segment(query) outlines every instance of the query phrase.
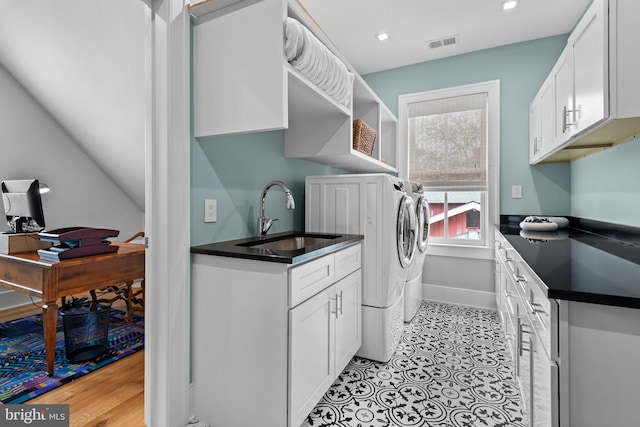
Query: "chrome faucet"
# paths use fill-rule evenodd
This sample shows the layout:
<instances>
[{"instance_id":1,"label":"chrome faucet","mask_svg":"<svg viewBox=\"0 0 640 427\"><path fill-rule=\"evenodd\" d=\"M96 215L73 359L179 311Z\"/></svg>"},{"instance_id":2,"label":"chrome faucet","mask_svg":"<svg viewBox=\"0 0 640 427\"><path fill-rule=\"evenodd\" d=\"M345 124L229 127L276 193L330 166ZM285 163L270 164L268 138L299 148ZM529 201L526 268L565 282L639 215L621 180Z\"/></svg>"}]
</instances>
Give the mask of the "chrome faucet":
<instances>
[{"instance_id":1,"label":"chrome faucet","mask_svg":"<svg viewBox=\"0 0 640 427\"><path fill-rule=\"evenodd\" d=\"M275 180L268 183L264 188L261 195L260 204L260 215L258 218L258 229L260 235L266 235L268 231L272 225L277 219L270 219L265 217L265 200L268 190L272 187L276 185L280 187L285 192L286 198L286 205L287 209L291 210L295 209L295 202L290 190L283 182L278 180Z\"/></svg>"}]
</instances>

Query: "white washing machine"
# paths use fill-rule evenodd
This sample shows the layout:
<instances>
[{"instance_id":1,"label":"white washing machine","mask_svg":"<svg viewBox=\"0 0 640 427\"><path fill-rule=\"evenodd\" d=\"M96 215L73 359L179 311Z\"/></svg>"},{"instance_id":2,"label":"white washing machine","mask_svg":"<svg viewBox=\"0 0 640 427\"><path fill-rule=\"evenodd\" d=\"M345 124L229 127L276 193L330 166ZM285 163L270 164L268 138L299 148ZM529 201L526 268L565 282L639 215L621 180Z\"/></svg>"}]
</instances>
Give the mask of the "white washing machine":
<instances>
[{"instance_id":1,"label":"white washing machine","mask_svg":"<svg viewBox=\"0 0 640 427\"><path fill-rule=\"evenodd\" d=\"M417 234L415 255L412 263L409 268L405 286L404 307L404 321L409 322L413 319L423 301L422 288L422 283L423 267L428 243L430 214L428 202L424 194L423 189L421 184L409 181L405 181L405 187L408 195L412 197L415 205L417 222L416 229Z\"/></svg>"},{"instance_id":2,"label":"white washing machine","mask_svg":"<svg viewBox=\"0 0 640 427\"><path fill-rule=\"evenodd\" d=\"M364 235L363 249L362 330L362 346L356 355L376 361L386 362L390 359L403 331L404 307L404 290L408 269L413 259L415 247L415 227L416 219L413 199L404 191L404 181L387 174L356 174L349 175L311 176L306 178L305 211L305 227L307 232L347 233Z\"/></svg>"}]
</instances>

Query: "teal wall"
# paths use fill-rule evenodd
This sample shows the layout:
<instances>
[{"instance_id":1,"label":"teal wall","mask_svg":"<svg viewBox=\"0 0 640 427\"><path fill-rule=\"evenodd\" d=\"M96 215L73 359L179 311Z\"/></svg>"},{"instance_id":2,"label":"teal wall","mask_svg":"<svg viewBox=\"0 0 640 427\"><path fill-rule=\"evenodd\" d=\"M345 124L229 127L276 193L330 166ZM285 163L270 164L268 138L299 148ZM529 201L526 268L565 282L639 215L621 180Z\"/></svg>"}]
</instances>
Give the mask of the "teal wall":
<instances>
[{"instance_id":1,"label":"teal wall","mask_svg":"<svg viewBox=\"0 0 640 427\"><path fill-rule=\"evenodd\" d=\"M364 76L365 80L396 115L399 95L499 79L501 83L500 202L501 214L526 214L571 215L611 222L640 226L640 217L634 214L640 207L640 173L633 160L640 158L640 140L627 143L570 164L528 165L528 106L563 49L567 36L561 35L417 64ZM284 195L279 188L273 188L268 195L266 212L268 217L279 218L270 232L304 229L304 176L340 173L344 171L301 160L284 158L284 131L275 131L229 136L192 139L191 148L191 240L194 245L255 235L260 193L267 181L281 179L292 189L297 206L295 211L286 211ZM218 199L218 222L204 223L204 198ZM523 199L510 199L511 187L515 184L523 185Z\"/></svg>"},{"instance_id":2,"label":"teal wall","mask_svg":"<svg viewBox=\"0 0 640 427\"><path fill-rule=\"evenodd\" d=\"M501 99L500 152L500 210L502 214L530 214L569 215L571 210L570 165L564 164L528 166L529 104L558 58L566 43L567 35L562 35L486 50L365 75L364 79L397 116L399 95L457 86L493 80L500 80ZM511 199L511 185L523 185L523 199Z\"/></svg>"},{"instance_id":3,"label":"teal wall","mask_svg":"<svg viewBox=\"0 0 640 427\"><path fill-rule=\"evenodd\" d=\"M274 131L227 136L191 139L191 239L192 245L229 240L256 235L260 196L263 188L270 180L281 179L292 191L296 204L296 210L287 210L285 206L285 195L279 187L274 187L269 191L266 201L266 216L270 218L279 218L268 233L293 230L300 231L304 230L304 189L306 176L345 173L340 170L301 160L284 158L284 131ZM218 204L218 220L214 223L204 223L204 199L216 199Z\"/></svg>"},{"instance_id":4,"label":"teal wall","mask_svg":"<svg viewBox=\"0 0 640 427\"><path fill-rule=\"evenodd\" d=\"M639 163L640 155L640 137L630 142L625 143L576 161L571 164L571 212L573 216L633 226L640 227L640 171Z\"/></svg>"}]
</instances>

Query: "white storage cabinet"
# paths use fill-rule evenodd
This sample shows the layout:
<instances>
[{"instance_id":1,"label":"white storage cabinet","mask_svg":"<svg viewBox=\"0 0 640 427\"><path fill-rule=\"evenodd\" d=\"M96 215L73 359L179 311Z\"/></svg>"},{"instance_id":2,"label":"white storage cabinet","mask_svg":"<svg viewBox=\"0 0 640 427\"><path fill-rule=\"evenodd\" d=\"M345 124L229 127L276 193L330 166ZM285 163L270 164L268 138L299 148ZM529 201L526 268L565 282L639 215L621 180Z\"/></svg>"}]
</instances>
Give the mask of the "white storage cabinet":
<instances>
[{"instance_id":1,"label":"white storage cabinet","mask_svg":"<svg viewBox=\"0 0 640 427\"><path fill-rule=\"evenodd\" d=\"M397 172L396 118L338 50L301 5L295 0L263 0L241 9L200 22L194 28L193 68L194 78L194 135L198 137L280 129L285 129L285 157L304 159L354 172ZM284 23L287 16L293 17L302 23L341 60L355 76L351 101L347 106L340 104L287 63L284 53ZM372 157L352 149L352 119L361 119L378 133Z\"/></svg>"},{"instance_id":2,"label":"white storage cabinet","mask_svg":"<svg viewBox=\"0 0 640 427\"><path fill-rule=\"evenodd\" d=\"M193 370L194 412L200 419L213 425L283 427L299 427L361 345L361 243L298 265L293 265L205 255L194 255L192 264L193 302Z\"/></svg>"},{"instance_id":3,"label":"white storage cabinet","mask_svg":"<svg viewBox=\"0 0 640 427\"><path fill-rule=\"evenodd\" d=\"M547 153L554 147L555 123L555 82L554 75L550 75L545 81L530 106L530 158L531 162L535 162Z\"/></svg>"},{"instance_id":4,"label":"white storage cabinet","mask_svg":"<svg viewBox=\"0 0 640 427\"><path fill-rule=\"evenodd\" d=\"M640 16L640 3L635 0L595 0L587 10L571 34L564 50L530 106L530 163L570 161L632 139L640 133L640 106L637 101L640 96L640 88L635 79L640 72L640 50L634 48L634 41L640 39L640 28L632 17ZM553 97L553 105L548 102L550 93ZM552 136L547 132L553 128Z\"/></svg>"},{"instance_id":5,"label":"white storage cabinet","mask_svg":"<svg viewBox=\"0 0 640 427\"><path fill-rule=\"evenodd\" d=\"M545 286L522 260L519 255L497 230L495 237L496 276L500 280L496 284L496 291L498 306L503 322L504 331L511 353L514 368L523 401L525 425L534 426L560 426L559 410L558 364L560 360L557 345L559 332L557 302L546 297Z\"/></svg>"},{"instance_id":6,"label":"white storage cabinet","mask_svg":"<svg viewBox=\"0 0 640 427\"><path fill-rule=\"evenodd\" d=\"M548 288L497 229L495 235L496 277L496 298L526 409L525 426L598 427L612 423L617 426L637 425L637 385L640 381L640 370L636 355L640 353L640 309L547 298ZM615 271L609 266L604 266L605 271Z\"/></svg>"}]
</instances>

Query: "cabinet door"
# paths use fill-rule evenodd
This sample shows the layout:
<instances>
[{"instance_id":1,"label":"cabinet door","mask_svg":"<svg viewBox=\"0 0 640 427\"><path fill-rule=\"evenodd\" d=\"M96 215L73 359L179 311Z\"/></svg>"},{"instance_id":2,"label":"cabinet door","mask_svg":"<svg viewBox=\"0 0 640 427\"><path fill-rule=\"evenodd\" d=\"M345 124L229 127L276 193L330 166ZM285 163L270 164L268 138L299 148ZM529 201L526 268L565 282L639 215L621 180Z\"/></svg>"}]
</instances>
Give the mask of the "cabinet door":
<instances>
[{"instance_id":1,"label":"cabinet door","mask_svg":"<svg viewBox=\"0 0 640 427\"><path fill-rule=\"evenodd\" d=\"M197 25L193 26L193 59L194 135L198 137L264 130L282 129L288 126L286 77L283 68L283 26L286 10L286 3L279 0L265 0Z\"/></svg>"},{"instance_id":2,"label":"cabinet door","mask_svg":"<svg viewBox=\"0 0 640 427\"><path fill-rule=\"evenodd\" d=\"M528 320L524 315L517 318L518 324L517 328L518 338L518 346L517 356L518 360L517 367L517 372L523 404L523 412L525 420L530 418L531 410L531 351L532 341L531 337L532 333Z\"/></svg>"},{"instance_id":3,"label":"cabinet door","mask_svg":"<svg viewBox=\"0 0 640 427\"><path fill-rule=\"evenodd\" d=\"M605 83L608 79L606 68L608 64L607 34L606 27L606 10L603 6L603 1L597 0L590 7L572 34L568 42L573 52L573 62L575 114L575 125L572 132L579 132L594 124L608 116L608 87Z\"/></svg>"},{"instance_id":4,"label":"cabinet door","mask_svg":"<svg viewBox=\"0 0 640 427\"><path fill-rule=\"evenodd\" d=\"M331 286L289 311L289 426L300 426L304 420L331 385L334 379L335 343L334 345L336 307L335 286Z\"/></svg>"},{"instance_id":5,"label":"cabinet door","mask_svg":"<svg viewBox=\"0 0 640 427\"><path fill-rule=\"evenodd\" d=\"M500 317L504 325L504 308L503 293L504 291L502 281L502 266L498 259L497 250L496 252L495 273L495 277L494 281L495 285L496 303Z\"/></svg>"},{"instance_id":6,"label":"cabinet door","mask_svg":"<svg viewBox=\"0 0 640 427\"><path fill-rule=\"evenodd\" d=\"M541 108L540 98L537 94L530 106L529 113L529 129L530 163L534 163L539 155L541 148L541 116L540 118Z\"/></svg>"},{"instance_id":7,"label":"cabinet door","mask_svg":"<svg viewBox=\"0 0 640 427\"><path fill-rule=\"evenodd\" d=\"M336 283L336 299L337 305L336 324L335 375L337 376L344 368L355 354L360 347L362 340L361 309L361 293L362 271L358 269L343 279Z\"/></svg>"},{"instance_id":8,"label":"cabinet door","mask_svg":"<svg viewBox=\"0 0 640 427\"><path fill-rule=\"evenodd\" d=\"M517 372L517 361L519 345L518 332L518 298L513 279L509 276L507 267L503 263L502 274L502 282L504 286L505 327L505 336L508 343L512 361L513 361Z\"/></svg>"},{"instance_id":9,"label":"cabinet door","mask_svg":"<svg viewBox=\"0 0 640 427\"><path fill-rule=\"evenodd\" d=\"M557 368L554 363L548 358L540 340L536 335L531 335L531 358L532 364L531 399L532 405L530 413L531 415L531 425L537 427L552 427L558 425L560 420L554 419L554 411L556 418L558 404L556 400L558 395L556 390L552 390L552 385L558 382L553 380L552 376L557 374Z\"/></svg>"},{"instance_id":10,"label":"cabinet door","mask_svg":"<svg viewBox=\"0 0 640 427\"><path fill-rule=\"evenodd\" d=\"M555 117L556 113L555 96L555 80L553 71L542 85L533 102L531 103L529 116L530 124L530 163L533 164L539 159L549 153L554 147L553 143L556 123Z\"/></svg>"},{"instance_id":11,"label":"cabinet door","mask_svg":"<svg viewBox=\"0 0 640 427\"><path fill-rule=\"evenodd\" d=\"M553 138L553 146L556 147L568 140L573 133L575 128L574 119L574 100L573 77L573 61L572 52L569 45L563 51L554 69L554 81L556 94L555 99L556 123Z\"/></svg>"},{"instance_id":12,"label":"cabinet door","mask_svg":"<svg viewBox=\"0 0 640 427\"><path fill-rule=\"evenodd\" d=\"M540 91L540 108L539 115L540 123L539 146L537 153L538 158L550 152L553 148L554 134L556 123L555 98L555 82L553 78L547 78Z\"/></svg>"}]
</instances>

